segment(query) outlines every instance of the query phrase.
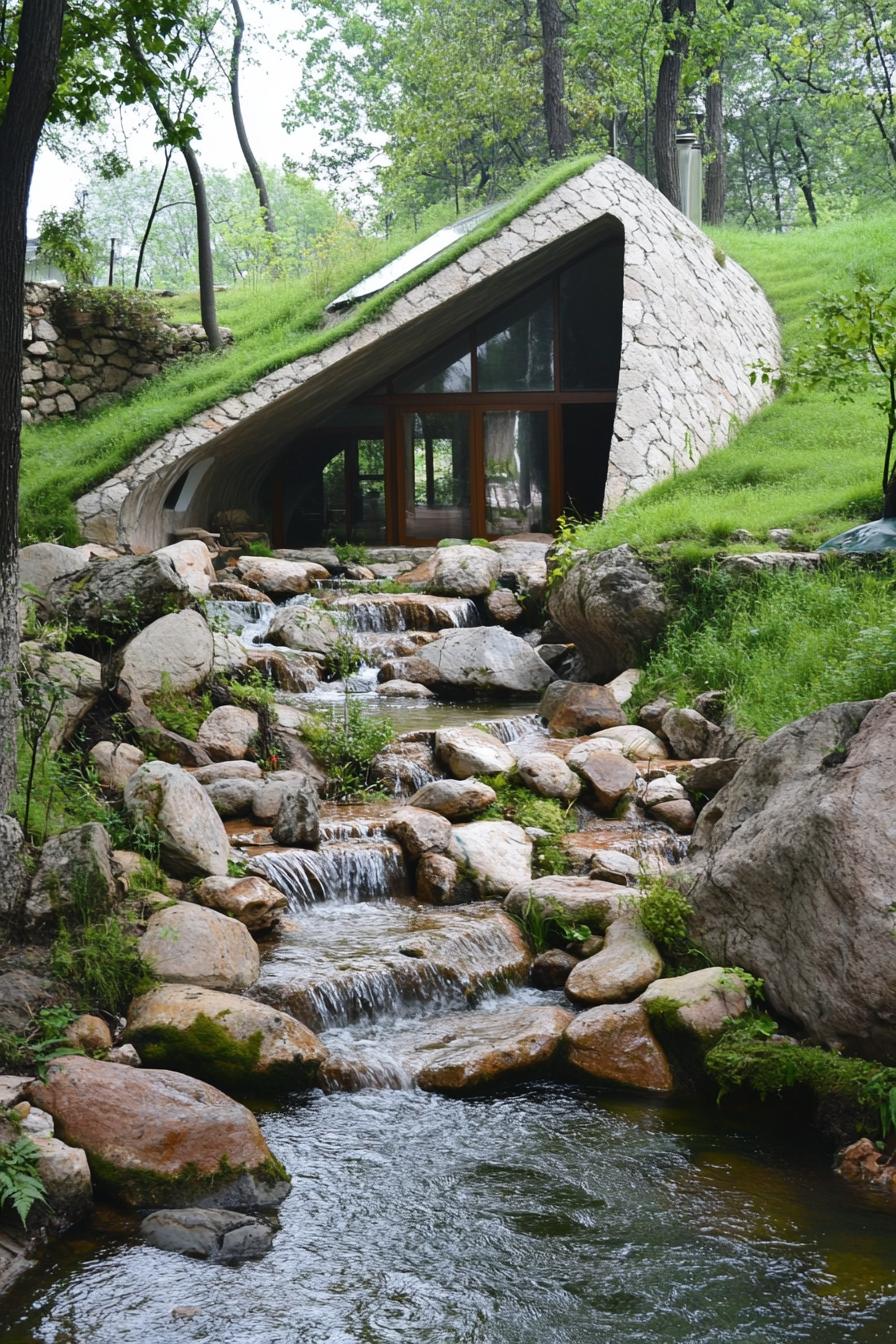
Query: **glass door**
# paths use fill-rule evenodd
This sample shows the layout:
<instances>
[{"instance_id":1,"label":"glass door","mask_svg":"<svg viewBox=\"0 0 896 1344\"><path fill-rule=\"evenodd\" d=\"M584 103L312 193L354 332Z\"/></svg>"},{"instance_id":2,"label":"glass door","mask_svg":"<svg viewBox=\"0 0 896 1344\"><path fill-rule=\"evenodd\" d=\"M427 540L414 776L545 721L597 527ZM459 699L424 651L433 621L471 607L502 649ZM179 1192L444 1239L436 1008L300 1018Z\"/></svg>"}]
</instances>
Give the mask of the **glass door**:
<instances>
[{"instance_id":1,"label":"glass door","mask_svg":"<svg viewBox=\"0 0 896 1344\"><path fill-rule=\"evenodd\" d=\"M547 409L485 411L483 415L483 446L486 535L492 537L532 532L543 532L550 529L549 413Z\"/></svg>"},{"instance_id":2,"label":"glass door","mask_svg":"<svg viewBox=\"0 0 896 1344\"><path fill-rule=\"evenodd\" d=\"M469 538L472 530L471 495L471 441L469 412L433 411L403 412L401 416L404 468L404 529L407 540L438 540L449 537Z\"/></svg>"}]
</instances>

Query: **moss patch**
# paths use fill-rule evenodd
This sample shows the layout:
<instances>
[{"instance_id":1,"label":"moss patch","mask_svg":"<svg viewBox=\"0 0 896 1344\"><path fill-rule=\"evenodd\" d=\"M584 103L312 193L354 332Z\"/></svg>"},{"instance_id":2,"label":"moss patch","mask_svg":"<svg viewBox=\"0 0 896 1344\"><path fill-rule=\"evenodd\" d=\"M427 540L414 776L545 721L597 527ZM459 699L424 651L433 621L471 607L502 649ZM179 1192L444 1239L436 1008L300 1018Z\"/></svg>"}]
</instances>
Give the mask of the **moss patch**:
<instances>
[{"instance_id":1,"label":"moss patch","mask_svg":"<svg viewBox=\"0 0 896 1344\"><path fill-rule=\"evenodd\" d=\"M186 1164L177 1174L167 1175L145 1169L121 1167L87 1149L88 1162L94 1180L116 1198L133 1207L187 1207L225 1189L247 1175L260 1185L272 1185L282 1181L289 1183L291 1179L282 1164L272 1155L256 1168L233 1166L224 1156L212 1172L202 1172L193 1164Z\"/></svg>"},{"instance_id":2,"label":"moss patch","mask_svg":"<svg viewBox=\"0 0 896 1344\"><path fill-rule=\"evenodd\" d=\"M280 1085L296 1085L313 1077L317 1067L300 1063L261 1070L259 1064L263 1036L260 1030L242 1039L235 1037L220 1021L200 1013L186 1030L160 1025L144 1032L127 1033L127 1039L133 1043L147 1067L172 1067L196 1077L224 1087L267 1089Z\"/></svg>"}]
</instances>

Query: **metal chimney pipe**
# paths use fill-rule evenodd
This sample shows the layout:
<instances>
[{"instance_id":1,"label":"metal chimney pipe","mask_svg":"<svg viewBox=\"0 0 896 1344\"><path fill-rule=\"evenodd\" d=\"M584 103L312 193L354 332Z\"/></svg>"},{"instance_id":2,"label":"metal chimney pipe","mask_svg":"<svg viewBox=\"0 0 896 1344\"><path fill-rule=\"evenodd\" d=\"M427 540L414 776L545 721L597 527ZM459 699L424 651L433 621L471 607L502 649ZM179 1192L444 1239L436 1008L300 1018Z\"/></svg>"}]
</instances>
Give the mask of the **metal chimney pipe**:
<instances>
[{"instance_id":1,"label":"metal chimney pipe","mask_svg":"<svg viewBox=\"0 0 896 1344\"><path fill-rule=\"evenodd\" d=\"M682 212L700 228L702 224L703 178L702 150L697 136L691 132L679 132L676 137L677 161Z\"/></svg>"}]
</instances>

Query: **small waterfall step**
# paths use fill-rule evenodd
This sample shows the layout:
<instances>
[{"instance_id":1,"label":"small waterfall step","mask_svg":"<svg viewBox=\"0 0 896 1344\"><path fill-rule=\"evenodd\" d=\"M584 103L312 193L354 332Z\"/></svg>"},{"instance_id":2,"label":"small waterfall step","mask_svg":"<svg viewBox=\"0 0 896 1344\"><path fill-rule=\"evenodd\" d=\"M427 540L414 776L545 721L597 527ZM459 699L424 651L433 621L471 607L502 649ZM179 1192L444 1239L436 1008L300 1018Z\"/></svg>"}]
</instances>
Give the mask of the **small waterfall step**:
<instances>
[{"instance_id":1,"label":"small waterfall step","mask_svg":"<svg viewBox=\"0 0 896 1344\"><path fill-rule=\"evenodd\" d=\"M337 905L326 902L284 919L282 936L264 964L253 994L287 1011L317 1031L336 1026L400 1016L409 1004L458 1007L490 989L523 982L532 958L517 925L494 901L442 909L393 903Z\"/></svg>"},{"instance_id":2,"label":"small waterfall step","mask_svg":"<svg viewBox=\"0 0 896 1344\"><path fill-rule=\"evenodd\" d=\"M401 846L381 834L375 837L370 828L356 820L352 822L323 822L321 829L322 842L319 849L290 849L257 855L251 860L251 871L263 877L285 894L293 911L319 902L357 902L397 899L409 895L407 871Z\"/></svg>"},{"instance_id":3,"label":"small waterfall step","mask_svg":"<svg viewBox=\"0 0 896 1344\"><path fill-rule=\"evenodd\" d=\"M329 609L343 613L346 619L357 632L393 633L411 631L437 631L445 629L473 627L480 624L478 609L471 599L415 593L392 594L376 593L341 593L336 596L324 598Z\"/></svg>"}]
</instances>

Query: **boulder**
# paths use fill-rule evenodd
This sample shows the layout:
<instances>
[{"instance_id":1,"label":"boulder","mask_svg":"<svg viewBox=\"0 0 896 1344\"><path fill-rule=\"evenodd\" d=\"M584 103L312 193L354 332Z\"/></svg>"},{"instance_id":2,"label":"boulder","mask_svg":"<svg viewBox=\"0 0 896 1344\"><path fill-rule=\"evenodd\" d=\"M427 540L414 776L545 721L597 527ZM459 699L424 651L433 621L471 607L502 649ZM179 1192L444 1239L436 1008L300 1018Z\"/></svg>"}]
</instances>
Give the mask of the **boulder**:
<instances>
[{"instance_id":1,"label":"boulder","mask_svg":"<svg viewBox=\"0 0 896 1344\"><path fill-rule=\"evenodd\" d=\"M253 710L233 705L223 705L213 710L200 726L196 739L199 745L205 749L213 761L240 760L245 758L257 737L259 726L258 714Z\"/></svg>"},{"instance_id":2,"label":"boulder","mask_svg":"<svg viewBox=\"0 0 896 1344\"><path fill-rule=\"evenodd\" d=\"M378 675L381 683L390 684L395 681L405 684L416 684L432 690L440 685L439 669L416 654L386 659L380 666Z\"/></svg>"},{"instance_id":3,"label":"boulder","mask_svg":"<svg viewBox=\"0 0 896 1344\"><path fill-rule=\"evenodd\" d=\"M427 573L425 581L427 590L442 595L472 598L483 596L495 588L500 577L502 566L500 556L489 547L466 545L437 548L428 562L424 562ZM406 577L407 581L414 582L415 571L411 571Z\"/></svg>"},{"instance_id":4,"label":"boulder","mask_svg":"<svg viewBox=\"0 0 896 1344\"><path fill-rule=\"evenodd\" d=\"M434 692L424 685L406 680L396 679L383 682L377 686L376 693L380 696L387 698L403 698L430 699L434 698Z\"/></svg>"},{"instance_id":5,"label":"boulder","mask_svg":"<svg viewBox=\"0 0 896 1344\"><path fill-rule=\"evenodd\" d=\"M604 815L612 814L623 799L633 792L638 774L633 765L620 754L601 750L598 742L593 749L584 754L577 750L568 759L576 771L586 782L596 807Z\"/></svg>"},{"instance_id":6,"label":"boulder","mask_svg":"<svg viewBox=\"0 0 896 1344\"><path fill-rule=\"evenodd\" d=\"M94 1180L128 1205L150 1207L203 1205L235 1208L278 1205L289 1191L289 1179L268 1148L251 1112L209 1085L177 1073L160 1070L144 1070L72 1056L51 1063L46 1081L31 1084L29 1098L53 1117L58 1136L68 1144L84 1149Z\"/></svg>"},{"instance_id":7,"label":"boulder","mask_svg":"<svg viewBox=\"0 0 896 1344\"><path fill-rule=\"evenodd\" d=\"M260 782L241 778L218 779L203 786L215 810L222 819L245 817L251 814Z\"/></svg>"},{"instance_id":8,"label":"boulder","mask_svg":"<svg viewBox=\"0 0 896 1344\"><path fill-rule=\"evenodd\" d=\"M225 991L238 991L248 988L258 977L260 964L258 948L243 923L210 909L187 902L178 902L152 914L139 944L140 953L157 978L167 983L184 984Z\"/></svg>"},{"instance_id":9,"label":"boulder","mask_svg":"<svg viewBox=\"0 0 896 1344\"><path fill-rule=\"evenodd\" d=\"M0 973L0 1031L21 1035L25 1033L34 1014L41 1008L52 1002L54 997L54 986L51 980L23 969L13 969Z\"/></svg>"},{"instance_id":10,"label":"boulder","mask_svg":"<svg viewBox=\"0 0 896 1344\"><path fill-rule=\"evenodd\" d=\"M252 815L260 822L272 824L276 819L284 799L292 795L299 795L315 787L304 770L292 769L270 772L256 787L252 805Z\"/></svg>"},{"instance_id":11,"label":"boulder","mask_svg":"<svg viewBox=\"0 0 896 1344\"><path fill-rule=\"evenodd\" d=\"M641 706L637 714L637 723L652 733L656 735L661 731L662 721L666 713L674 707L673 703L667 696L661 695L654 700Z\"/></svg>"},{"instance_id":12,"label":"boulder","mask_svg":"<svg viewBox=\"0 0 896 1344\"><path fill-rule=\"evenodd\" d=\"M589 876L593 879L623 885L633 885L637 883L640 873L640 864L637 858L625 852L613 848L595 852L591 861Z\"/></svg>"},{"instance_id":13,"label":"boulder","mask_svg":"<svg viewBox=\"0 0 896 1344\"><path fill-rule=\"evenodd\" d=\"M448 850L452 837L452 825L447 819L436 812L409 805L399 809L386 820L385 832L398 841L408 858L415 860L426 854L443 854Z\"/></svg>"},{"instance_id":14,"label":"boulder","mask_svg":"<svg viewBox=\"0 0 896 1344\"><path fill-rule=\"evenodd\" d=\"M244 673L253 663L249 652L236 635L213 632L213 651L212 673L216 678L226 678Z\"/></svg>"},{"instance_id":15,"label":"boulder","mask_svg":"<svg viewBox=\"0 0 896 1344\"><path fill-rule=\"evenodd\" d=\"M674 1085L671 1068L663 1050L653 1033L648 1015L640 1002L620 1004L605 1004L590 1009L576 1016L565 1031L565 1041L569 1063L577 1071L597 1080L649 1091L667 1092L672 1090Z\"/></svg>"},{"instance_id":16,"label":"boulder","mask_svg":"<svg viewBox=\"0 0 896 1344\"><path fill-rule=\"evenodd\" d=\"M395 796L417 791L425 784L431 781L438 772L432 748L429 742L397 739L375 756L370 765L370 776Z\"/></svg>"},{"instance_id":17,"label":"boulder","mask_svg":"<svg viewBox=\"0 0 896 1344\"><path fill-rule=\"evenodd\" d=\"M601 730L593 735L592 739L595 743L616 742L621 745L623 753L632 760L668 760L668 752L664 744L657 735L640 726L632 725L623 725Z\"/></svg>"},{"instance_id":18,"label":"boulder","mask_svg":"<svg viewBox=\"0 0 896 1344\"><path fill-rule=\"evenodd\" d=\"M461 883L459 870L457 862L446 854L440 853L425 853L420 859L415 870L415 894L418 900L426 904L441 905L457 904L466 898L465 884Z\"/></svg>"},{"instance_id":19,"label":"boulder","mask_svg":"<svg viewBox=\"0 0 896 1344\"><path fill-rule=\"evenodd\" d=\"M110 1030L106 1022L94 1014L82 1014L66 1028L64 1035L67 1042L74 1048L92 1056L103 1056L112 1048L113 1042Z\"/></svg>"},{"instance_id":20,"label":"boulder","mask_svg":"<svg viewBox=\"0 0 896 1344\"><path fill-rule=\"evenodd\" d=\"M211 674L214 657L214 643L212 634L204 618L197 611L185 610L160 617L144 628L124 647L119 664L119 681L133 693L144 699L163 690L190 692L202 685Z\"/></svg>"},{"instance_id":21,"label":"boulder","mask_svg":"<svg viewBox=\"0 0 896 1344\"><path fill-rule=\"evenodd\" d=\"M509 694L539 695L554 678L553 672L527 643L499 626L449 630L422 648L414 661L421 660L435 669L438 683L448 688L473 692L505 692Z\"/></svg>"},{"instance_id":22,"label":"boulder","mask_svg":"<svg viewBox=\"0 0 896 1344\"><path fill-rule=\"evenodd\" d=\"M506 588L498 588L488 593L484 603L494 623L505 626L511 626L523 617L524 608L515 594Z\"/></svg>"},{"instance_id":23,"label":"boulder","mask_svg":"<svg viewBox=\"0 0 896 1344\"><path fill-rule=\"evenodd\" d=\"M630 546L622 545L606 551L582 554L552 590L548 602L551 617L575 643L588 674L597 682L607 682L628 668L641 664L643 654L654 646L664 631L669 615L669 603L662 583Z\"/></svg>"},{"instance_id":24,"label":"boulder","mask_svg":"<svg viewBox=\"0 0 896 1344\"><path fill-rule=\"evenodd\" d=\"M880 1060L896 1062L896 960L893 956L893 874L896 869L896 834L890 821L896 809L896 693L879 700L832 705L779 730L753 751L732 780L702 811L691 844L690 856L679 877L695 909L690 934L720 964L742 966L763 979L771 1009L799 1022L823 1043Z\"/></svg>"},{"instance_id":25,"label":"boulder","mask_svg":"<svg viewBox=\"0 0 896 1344\"><path fill-rule=\"evenodd\" d=\"M513 917L520 919L525 917L527 906L537 905L544 919L555 915L570 924L585 924L601 933L619 916L623 897L617 886L577 876L549 875L517 885L508 893L503 906Z\"/></svg>"},{"instance_id":26,"label":"boulder","mask_svg":"<svg viewBox=\"0 0 896 1344\"><path fill-rule=\"evenodd\" d=\"M39 542L20 548L18 556L19 589L23 594L41 598L47 594L54 580L70 575L74 575L87 568L89 561L81 550L48 542Z\"/></svg>"},{"instance_id":27,"label":"boulder","mask_svg":"<svg viewBox=\"0 0 896 1344\"><path fill-rule=\"evenodd\" d=\"M194 597L167 555L156 553L143 556L127 556L93 563L86 569L74 575L60 577L52 583L48 595L48 604L53 614L66 615L70 622L109 636L116 642L175 609L189 606Z\"/></svg>"},{"instance_id":28,"label":"boulder","mask_svg":"<svg viewBox=\"0 0 896 1344\"><path fill-rule=\"evenodd\" d=\"M229 856L229 842L222 822L202 785L179 766L160 761L148 761L130 777L124 792L124 806L135 822L150 825L158 831L163 864L179 877L226 875Z\"/></svg>"},{"instance_id":29,"label":"boulder","mask_svg":"<svg viewBox=\"0 0 896 1344\"><path fill-rule=\"evenodd\" d=\"M141 749L125 742L100 741L94 745L89 754L101 786L111 792L122 793L132 774L145 762L145 755Z\"/></svg>"},{"instance_id":30,"label":"boulder","mask_svg":"<svg viewBox=\"0 0 896 1344\"><path fill-rule=\"evenodd\" d=\"M621 706L630 702L635 688L640 681L643 673L641 668L628 668L608 683L606 689L612 692L617 702Z\"/></svg>"},{"instance_id":31,"label":"boulder","mask_svg":"<svg viewBox=\"0 0 896 1344\"><path fill-rule=\"evenodd\" d=\"M435 812L452 821L462 820L477 815L497 801L494 789L475 778L457 779L436 780L423 786L409 800L410 806Z\"/></svg>"},{"instance_id":32,"label":"boulder","mask_svg":"<svg viewBox=\"0 0 896 1344\"><path fill-rule=\"evenodd\" d=\"M27 1135L38 1149L37 1174L44 1187L46 1204L34 1205L28 1221L29 1230L44 1226L56 1236L75 1225L89 1213L93 1205L93 1191L90 1170L86 1154L81 1146L71 1146L48 1132Z\"/></svg>"},{"instance_id":33,"label":"boulder","mask_svg":"<svg viewBox=\"0 0 896 1344\"><path fill-rule=\"evenodd\" d=\"M688 835L693 831L696 821L696 812L688 799L676 799L662 802L654 805L649 809L653 817L662 822L678 833Z\"/></svg>"},{"instance_id":34,"label":"boulder","mask_svg":"<svg viewBox=\"0 0 896 1344\"><path fill-rule=\"evenodd\" d=\"M570 973L578 963L578 958L562 949L552 948L541 953L535 957L530 968L529 977L531 985L541 989L558 989L563 987Z\"/></svg>"},{"instance_id":35,"label":"boulder","mask_svg":"<svg viewBox=\"0 0 896 1344\"><path fill-rule=\"evenodd\" d=\"M517 773L522 783L531 790L542 797L557 799L570 804L578 797L581 789L580 780L564 761L549 752L530 752L517 759Z\"/></svg>"},{"instance_id":36,"label":"boulder","mask_svg":"<svg viewBox=\"0 0 896 1344\"><path fill-rule=\"evenodd\" d=\"M625 715L611 690L606 686L594 684L568 683L561 696L553 701L548 723L549 734L556 737L575 737L592 733L600 730L625 724Z\"/></svg>"},{"instance_id":37,"label":"boulder","mask_svg":"<svg viewBox=\"0 0 896 1344\"><path fill-rule=\"evenodd\" d=\"M235 1263L262 1257L273 1245L273 1231L267 1224L252 1216L223 1209L189 1208L178 1210L164 1210L148 1215L140 1224L141 1234L149 1246L190 1256L225 1263Z\"/></svg>"},{"instance_id":38,"label":"boulder","mask_svg":"<svg viewBox=\"0 0 896 1344\"><path fill-rule=\"evenodd\" d=\"M654 1025L664 1034L682 1032L694 1037L702 1044L708 1046L720 1036L729 1022L743 1015L750 1006L750 995L744 982L734 969L719 967L705 967L683 975L654 980L639 997L638 1002L646 1011Z\"/></svg>"},{"instance_id":39,"label":"boulder","mask_svg":"<svg viewBox=\"0 0 896 1344\"><path fill-rule=\"evenodd\" d=\"M689 792L696 796L712 797L733 779L743 762L735 757L723 757L715 759L711 758L691 760L688 766L680 768L679 774Z\"/></svg>"},{"instance_id":40,"label":"boulder","mask_svg":"<svg viewBox=\"0 0 896 1344\"><path fill-rule=\"evenodd\" d=\"M244 602L272 605L272 598L260 590L234 579L215 580L210 584L209 595L213 600Z\"/></svg>"},{"instance_id":41,"label":"boulder","mask_svg":"<svg viewBox=\"0 0 896 1344\"><path fill-rule=\"evenodd\" d=\"M572 1019L570 1013L560 1007L526 1007L498 1008L491 1012L466 1012L436 1020L432 1030L419 1044L412 1059L417 1083L424 1090L457 1093L469 1091L547 1065L556 1054L564 1032Z\"/></svg>"},{"instance_id":42,"label":"boulder","mask_svg":"<svg viewBox=\"0 0 896 1344\"><path fill-rule=\"evenodd\" d=\"M278 610L268 630L268 642L298 651L327 656L345 635L344 629L331 614L317 608L305 606L284 606Z\"/></svg>"},{"instance_id":43,"label":"boulder","mask_svg":"<svg viewBox=\"0 0 896 1344\"><path fill-rule=\"evenodd\" d=\"M554 539L545 534L541 537L532 536L504 537L496 540L493 545L501 560L500 582L508 588L526 596L532 603L541 603L545 595L547 584L547 568L546 559L549 546Z\"/></svg>"},{"instance_id":44,"label":"boulder","mask_svg":"<svg viewBox=\"0 0 896 1344\"><path fill-rule=\"evenodd\" d=\"M492 734L484 730L466 728L440 729L435 732L434 746L436 757L456 779L465 780L477 775L491 775L510 772L514 766L514 759L510 751Z\"/></svg>"},{"instance_id":45,"label":"boulder","mask_svg":"<svg viewBox=\"0 0 896 1344\"><path fill-rule=\"evenodd\" d=\"M42 699L50 716L45 742L47 750L53 753L72 737L83 720L96 704L102 692L102 670L99 662L87 656L68 651L51 651L33 642L24 642L20 651L23 666L30 676L40 683Z\"/></svg>"},{"instance_id":46,"label":"boulder","mask_svg":"<svg viewBox=\"0 0 896 1344\"><path fill-rule=\"evenodd\" d=\"M504 896L514 887L531 879L532 843L523 828L504 820L471 822L454 828L448 853L458 864L463 874L472 880L480 896Z\"/></svg>"},{"instance_id":47,"label":"boulder","mask_svg":"<svg viewBox=\"0 0 896 1344\"><path fill-rule=\"evenodd\" d=\"M683 760L719 755L719 748L722 738L722 729L694 709L674 707L668 710L663 717L660 731L670 745L674 756Z\"/></svg>"},{"instance_id":48,"label":"boulder","mask_svg":"<svg viewBox=\"0 0 896 1344\"><path fill-rule=\"evenodd\" d=\"M194 596L208 597L211 585L215 582L215 570L208 547L203 541L195 539L187 539L159 549L156 553L170 559L176 571Z\"/></svg>"},{"instance_id":49,"label":"boulder","mask_svg":"<svg viewBox=\"0 0 896 1344\"><path fill-rule=\"evenodd\" d=\"M574 1002L591 1005L621 1002L635 997L662 974L663 965L661 957L639 922L633 915L622 915L607 926L603 950L579 963L566 982L566 993Z\"/></svg>"},{"instance_id":50,"label":"boulder","mask_svg":"<svg viewBox=\"0 0 896 1344\"><path fill-rule=\"evenodd\" d=\"M282 794L272 829L272 837L276 844L316 849L320 842L320 803L316 787L310 778L304 776L292 783Z\"/></svg>"},{"instance_id":51,"label":"boulder","mask_svg":"<svg viewBox=\"0 0 896 1344\"><path fill-rule=\"evenodd\" d=\"M639 794L639 800L645 807L650 808L663 803L680 800L686 797L684 786L679 781L675 775L663 771L646 780L643 788Z\"/></svg>"},{"instance_id":52,"label":"boulder","mask_svg":"<svg viewBox=\"0 0 896 1344\"><path fill-rule=\"evenodd\" d=\"M241 760L217 762L197 768L192 773L194 779L205 786L225 780L238 779L261 782L263 778L263 773L259 764L253 761Z\"/></svg>"},{"instance_id":53,"label":"boulder","mask_svg":"<svg viewBox=\"0 0 896 1344\"><path fill-rule=\"evenodd\" d=\"M129 1007L125 1039L135 1046L145 1066L152 1068L172 1068L226 1087L269 1086L303 1086L312 1082L328 1053L315 1034L292 1017L268 1005L244 997L187 984L166 984L137 998Z\"/></svg>"},{"instance_id":54,"label":"boulder","mask_svg":"<svg viewBox=\"0 0 896 1344\"><path fill-rule=\"evenodd\" d=\"M270 557L242 556L237 561L236 569L243 583L272 596L288 596L308 593L318 582L329 579L329 571L321 565L308 561L292 561Z\"/></svg>"},{"instance_id":55,"label":"boulder","mask_svg":"<svg viewBox=\"0 0 896 1344\"><path fill-rule=\"evenodd\" d=\"M191 894L196 903L238 920L253 934L267 932L274 926L281 911L287 907L286 896L260 876L250 875L241 877L209 877L198 883L192 890Z\"/></svg>"},{"instance_id":56,"label":"boulder","mask_svg":"<svg viewBox=\"0 0 896 1344\"><path fill-rule=\"evenodd\" d=\"M99 823L93 822L53 835L42 848L25 907L26 922L33 926L43 926L72 915L79 919L108 913L115 906L119 889L112 867L112 849L108 833Z\"/></svg>"}]
</instances>

